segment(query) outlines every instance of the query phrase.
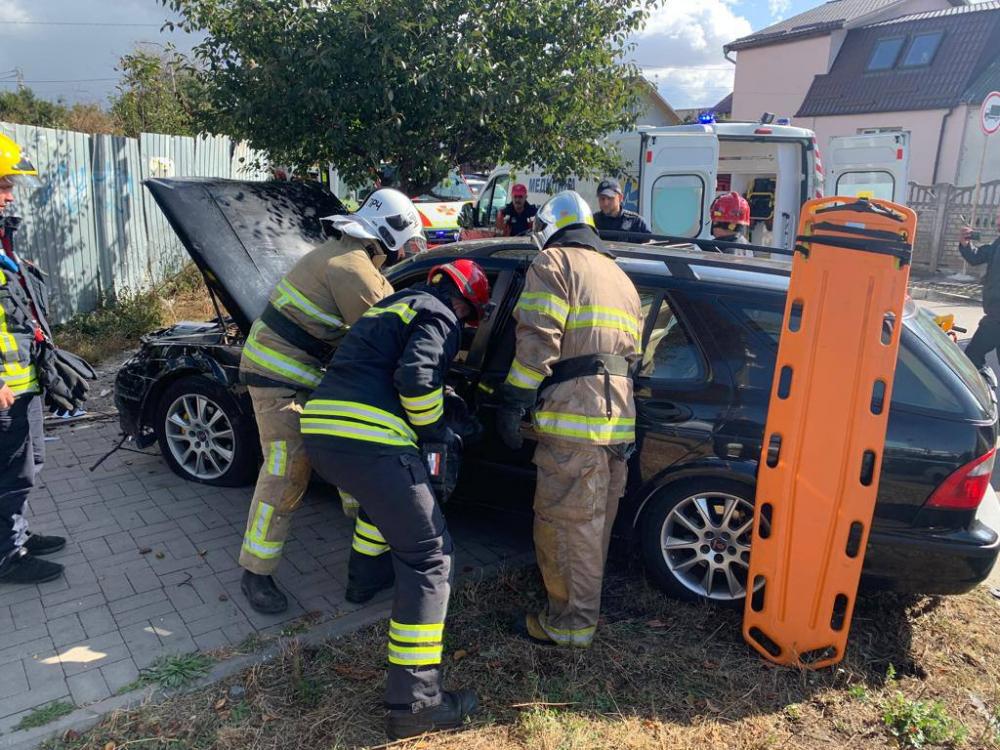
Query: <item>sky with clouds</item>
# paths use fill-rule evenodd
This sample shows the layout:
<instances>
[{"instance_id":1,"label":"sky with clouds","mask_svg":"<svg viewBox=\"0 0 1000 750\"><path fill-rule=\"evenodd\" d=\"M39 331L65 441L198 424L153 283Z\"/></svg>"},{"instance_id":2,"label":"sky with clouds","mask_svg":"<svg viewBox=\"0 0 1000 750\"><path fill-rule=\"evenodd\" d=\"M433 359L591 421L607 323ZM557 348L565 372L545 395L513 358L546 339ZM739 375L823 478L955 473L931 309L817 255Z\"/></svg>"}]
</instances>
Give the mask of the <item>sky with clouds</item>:
<instances>
[{"instance_id":1,"label":"sky with clouds","mask_svg":"<svg viewBox=\"0 0 1000 750\"><path fill-rule=\"evenodd\" d=\"M105 101L115 88L117 60L138 42L171 43L186 52L194 41L180 32L161 32L160 27L169 14L157 0L0 0L0 87L15 87L15 68L20 69L25 82L46 99L61 97L68 101ZM674 108L711 106L732 90L733 66L722 56L722 47L726 43L818 4L818 0L668 0L650 19L644 32L638 37L634 58Z\"/></svg>"}]
</instances>

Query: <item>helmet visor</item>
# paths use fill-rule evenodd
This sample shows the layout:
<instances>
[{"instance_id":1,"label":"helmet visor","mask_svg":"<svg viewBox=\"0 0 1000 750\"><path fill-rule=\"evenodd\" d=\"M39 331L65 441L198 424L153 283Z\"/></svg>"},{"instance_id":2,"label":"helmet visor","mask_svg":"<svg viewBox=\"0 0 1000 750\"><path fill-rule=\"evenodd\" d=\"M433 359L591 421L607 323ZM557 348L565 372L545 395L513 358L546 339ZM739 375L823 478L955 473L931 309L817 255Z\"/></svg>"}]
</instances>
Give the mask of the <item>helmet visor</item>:
<instances>
[{"instance_id":1,"label":"helmet visor","mask_svg":"<svg viewBox=\"0 0 1000 750\"><path fill-rule=\"evenodd\" d=\"M12 174L0 176L0 182L6 180L13 184L13 186L28 190L33 190L42 186L41 182L35 175L29 174Z\"/></svg>"},{"instance_id":2,"label":"helmet visor","mask_svg":"<svg viewBox=\"0 0 1000 750\"><path fill-rule=\"evenodd\" d=\"M399 256L400 260L426 251L428 247L425 237L419 234L413 236L406 241L400 249Z\"/></svg>"}]
</instances>

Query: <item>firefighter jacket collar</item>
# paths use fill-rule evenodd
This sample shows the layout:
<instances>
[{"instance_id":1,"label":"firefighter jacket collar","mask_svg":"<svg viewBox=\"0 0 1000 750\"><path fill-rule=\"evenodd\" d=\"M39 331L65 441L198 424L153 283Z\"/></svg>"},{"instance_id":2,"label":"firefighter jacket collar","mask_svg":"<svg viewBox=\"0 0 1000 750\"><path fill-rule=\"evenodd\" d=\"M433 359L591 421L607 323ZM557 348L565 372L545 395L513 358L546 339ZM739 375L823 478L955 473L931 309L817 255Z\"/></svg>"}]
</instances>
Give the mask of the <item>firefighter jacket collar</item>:
<instances>
[{"instance_id":1,"label":"firefighter jacket collar","mask_svg":"<svg viewBox=\"0 0 1000 750\"><path fill-rule=\"evenodd\" d=\"M590 249L613 259L617 256L605 246L597 233L590 229L582 227L570 227L554 234L542 250L552 247L580 247Z\"/></svg>"}]
</instances>

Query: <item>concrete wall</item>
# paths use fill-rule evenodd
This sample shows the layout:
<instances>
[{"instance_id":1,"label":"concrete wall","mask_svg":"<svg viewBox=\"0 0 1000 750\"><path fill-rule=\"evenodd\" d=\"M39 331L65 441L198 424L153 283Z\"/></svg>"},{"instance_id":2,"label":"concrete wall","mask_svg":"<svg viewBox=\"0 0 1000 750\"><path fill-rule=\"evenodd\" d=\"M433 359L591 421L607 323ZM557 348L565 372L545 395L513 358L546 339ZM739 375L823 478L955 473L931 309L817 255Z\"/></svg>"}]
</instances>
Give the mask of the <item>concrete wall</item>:
<instances>
[{"instance_id":1,"label":"concrete wall","mask_svg":"<svg viewBox=\"0 0 1000 750\"><path fill-rule=\"evenodd\" d=\"M733 119L756 121L763 112L768 111L780 117L793 117L801 105L814 77L827 72L831 38L827 35L783 44L738 51L734 85ZM799 120L793 120L793 124L799 125Z\"/></svg>"},{"instance_id":2,"label":"concrete wall","mask_svg":"<svg viewBox=\"0 0 1000 750\"><path fill-rule=\"evenodd\" d=\"M918 213L918 226L913 258L913 267L941 273L953 273L963 270L963 261L957 250L958 235L961 228L971 221L982 234L981 244L988 243L997 237L994 218L1000 205L1000 181L992 181L981 186L977 196L974 186L956 187L948 184L922 185L911 183L907 204ZM979 275L985 270L985 266L967 269L970 274Z\"/></svg>"}]
</instances>

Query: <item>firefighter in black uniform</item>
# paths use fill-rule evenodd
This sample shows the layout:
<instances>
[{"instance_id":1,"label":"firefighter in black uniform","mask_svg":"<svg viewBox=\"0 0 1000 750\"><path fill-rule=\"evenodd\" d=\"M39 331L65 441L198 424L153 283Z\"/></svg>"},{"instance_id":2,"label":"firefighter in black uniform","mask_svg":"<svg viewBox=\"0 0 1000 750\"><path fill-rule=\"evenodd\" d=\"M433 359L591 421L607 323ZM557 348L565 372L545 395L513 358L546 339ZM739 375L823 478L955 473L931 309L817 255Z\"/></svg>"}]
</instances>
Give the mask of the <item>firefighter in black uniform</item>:
<instances>
[{"instance_id":1,"label":"firefighter in black uniform","mask_svg":"<svg viewBox=\"0 0 1000 750\"><path fill-rule=\"evenodd\" d=\"M395 571L395 595L389 628L387 693L387 733L393 740L460 725L478 706L474 692L442 690L440 674L444 625L452 579L453 544L430 482L420 446L443 445L457 451L460 440L444 425L444 378L450 363L460 349L462 321L477 324L489 300L489 285L483 270L472 261L461 259L432 268L427 283L389 296L373 305L346 334L302 414L301 427L310 462L322 478L356 498L370 526L368 544L389 546Z\"/></svg>"},{"instance_id":2,"label":"firefighter in black uniform","mask_svg":"<svg viewBox=\"0 0 1000 750\"><path fill-rule=\"evenodd\" d=\"M594 214L595 225L598 231L607 230L647 234L652 233L642 216L635 212L623 208L624 193L618 181L608 178L600 182L597 193L600 211Z\"/></svg>"},{"instance_id":3,"label":"firefighter in black uniform","mask_svg":"<svg viewBox=\"0 0 1000 750\"><path fill-rule=\"evenodd\" d=\"M41 273L14 253L10 240L11 225L5 224L3 250L0 254L0 583L41 583L60 578L64 566L39 558L65 548L65 538L30 533L26 517L28 495L44 461L44 443L41 386L37 352L43 333L39 320L45 313L46 297ZM22 155L20 147L8 137L0 135L0 211L13 202L13 189L16 183L31 183L37 175L35 167Z\"/></svg>"}]
</instances>

